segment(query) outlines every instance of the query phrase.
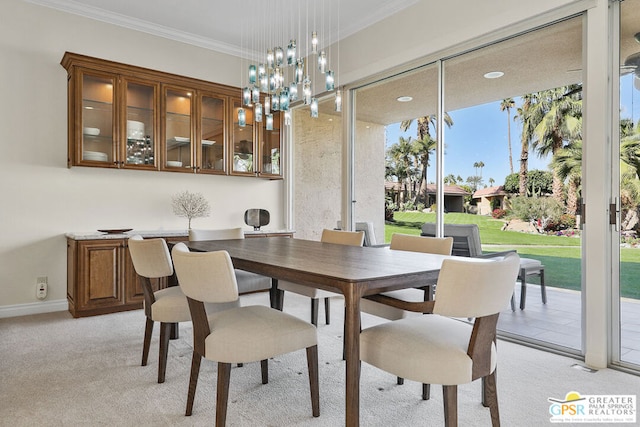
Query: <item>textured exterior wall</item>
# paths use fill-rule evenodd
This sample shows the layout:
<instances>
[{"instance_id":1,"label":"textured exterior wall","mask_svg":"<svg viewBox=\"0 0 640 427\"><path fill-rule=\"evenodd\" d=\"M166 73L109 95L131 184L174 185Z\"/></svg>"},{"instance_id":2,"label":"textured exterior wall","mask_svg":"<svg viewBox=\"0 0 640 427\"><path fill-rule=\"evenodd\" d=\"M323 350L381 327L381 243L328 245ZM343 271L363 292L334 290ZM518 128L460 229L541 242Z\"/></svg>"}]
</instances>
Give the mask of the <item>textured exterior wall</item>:
<instances>
[{"instance_id":1,"label":"textured exterior wall","mask_svg":"<svg viewBox=\"0 0 640 427\"><path fill-rule=\"evenodd\" d=\"M299 109L294 112L293 146L291 152L293 159L293 227L296 231L296 238L319 240L322 228L334 228L341 216L342 178L342 123L339 117L323 115L316 119L310 118L308 109ZM384 147L385 135L383 126L358 122L356 129L356 217L357 221L373 221L378 242L384 239Z\"/></svg>"}]
</instances>

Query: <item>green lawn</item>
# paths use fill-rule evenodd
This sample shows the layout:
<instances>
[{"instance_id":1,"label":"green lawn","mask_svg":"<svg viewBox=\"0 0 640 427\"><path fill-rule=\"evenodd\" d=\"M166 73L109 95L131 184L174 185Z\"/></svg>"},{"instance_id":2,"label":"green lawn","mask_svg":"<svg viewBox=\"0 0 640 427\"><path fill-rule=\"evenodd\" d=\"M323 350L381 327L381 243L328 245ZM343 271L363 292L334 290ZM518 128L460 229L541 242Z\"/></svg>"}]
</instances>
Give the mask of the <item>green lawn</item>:
<instances>
[{"instance_id":1,"label":"green lawn","mask_svg":"<svg viewBox=\"0 0 640 427\"><path fill-rule=\"evenodd\" d=\"M539 235L500 230L505 222L485 216L456 213L447 213L445 217L445 223L474 223L478 224L484 251L489 252L511 249L516 249L520 255L540 260L545 266L545 283L549 286L580 290L581 250L581 239L567 237ZM640 275L640 249L622 248L621 253L621 293L623 297L640 299L640 284L637 279ZM385 242L389 242L393 233L399 233L420 235L423 222L435 222L435 213L405 212L397 212L394 216L395 223L387 223L385 227ZM531 282L536 283L537 278L532 278Z\"/></svg>"}]
</instances>

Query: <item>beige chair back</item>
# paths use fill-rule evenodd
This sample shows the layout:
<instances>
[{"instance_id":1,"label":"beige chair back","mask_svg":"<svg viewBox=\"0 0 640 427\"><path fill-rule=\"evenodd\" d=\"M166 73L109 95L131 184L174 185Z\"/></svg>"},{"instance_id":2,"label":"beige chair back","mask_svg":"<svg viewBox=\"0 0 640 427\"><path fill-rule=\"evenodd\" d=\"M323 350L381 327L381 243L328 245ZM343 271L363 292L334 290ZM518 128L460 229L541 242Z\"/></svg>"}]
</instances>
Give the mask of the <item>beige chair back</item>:
<instances>
[{"instance_id":1,"label":"beige chair back","mask_svg":"<svg viewBox=\"0 0 640 427\"><path fill-rule=\"evenodd\" d=\"M148 239L143 239L140 235L136 235L129 238L128 243L129 252L131 256L136 273L140 276L150 278L159 278L173 275L173 267L168 247L164 239L160 238Z\"/></svg>"},{"instance_id":2,"label":"beige chair back","mask_svg":"<svg viewBox=\"0 0 640 427\"><path fill-rule=\"evenodd\" d=\"M520 261L519 256L515 253L510 253L500 260L490 261L470 258L448 259L444 261L437 282L435 303L433 313L451 317L460 317L465 318L482 317L498 313L508 306L518 274Z\"/></svg>"},{"instance_id":3,"label":"beige chair back","mask_svg":"<svg viewBox=\"0 0 640 427\"><path fill-rule=\"evenodd\" d=\"M244 233L242 228L238 228L220 229L203 229L199 230L195 229L189 229L189 241L219 240L240 239L244 239Z\"/></svg>"},{"instance_id":4,"label":"beige chair back","mask_svg":"<svg viewBox=\"0 0 640 427\"><path fill-rule=\"evenodd\" d=\"M363 246L364 238L364 231L345 231L337 230L323 229L321 237L321 242L338 244L354 246Z\"/></svg>"},{"instance_id":5,"label":"beige chair back","mask_svg":"<svg viewBox=\"0 0 640 427\"><path fill-rule=\"evenodd\" d=\"M367 221L359 221L355 223L355 231L364 231L364 241L363 246L373 246L377 244L373 222ZM342 221L338 219L336 228L339 230L343 230Z\"/></svg>"},{"instance_id":6,"label":"beige chair back","mask_svg":"<svg viewBox=\"0 0 640 427\"><path fill-rule=\"evenodd\" d=\"M237 301L239 297L235 273L230 256L226 251L198 252L190 252L187 246L183 243L177 243L172 250L173 262L180 287L185 295L195 300L213 303L221 303Z\"/></svg>"},{"instance_id":7,"label":"beige chair back","mask_svg":"<svg viewBox=\"0 0 640 427\"><path fill-rule=\"evenodd\" d=\"M451 255L453 243L453 237L448 237L444 238L428 237L395 233L391 236L390 249L445 255Z\"/></svg>"}]
</instances>

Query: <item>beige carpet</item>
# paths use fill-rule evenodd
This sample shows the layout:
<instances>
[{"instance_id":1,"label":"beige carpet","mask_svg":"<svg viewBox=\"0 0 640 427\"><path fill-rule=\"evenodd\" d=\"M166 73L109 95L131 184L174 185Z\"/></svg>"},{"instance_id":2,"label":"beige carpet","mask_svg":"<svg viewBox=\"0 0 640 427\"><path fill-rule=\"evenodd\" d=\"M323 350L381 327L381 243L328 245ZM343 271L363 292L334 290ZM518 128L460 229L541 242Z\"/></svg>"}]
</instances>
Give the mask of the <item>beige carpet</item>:
<instances>
[{"instance_id":1,"label":"beige carpet","mask_svg":"<svg viewBox=\"0 0 640 427\"><path fill-rule=\"evenodd\" d=\"M76 320L64 312L0 320L0 426L196 426L213 425L215 406L215 362L203 361L193 415L185 418L184 413L191 356L191 324L181 324L180 338L171 342L165 384L156 384L158 333L156 325L148 367L140 367L144 319L142 310ZM311 417L305 354L301 351L270 360L270 383L261 385L259 363L249 364L232 370L228 422L229 426L344 426L344 363L342 359L342 305L340 299L332 303L332 325L324 325L324 315L320 316L319 336L321 396L321 417ZM640 389L640 378L609 369L588 373L571 367L575 360L500 341L498 387L502 426L540 426L549 424L549 397L563 398L570 390L585 394L637 394ZM396 386L395 377L363 363L361 386L361 426L442 426L443 418L441 387L433 386L431 401L420 401L420 384L408 381L402 386ZM461 426L490 426L489 411L480 404L480 383L476 383L459 388L459 414ZM284 310L306 319L309 315L308 299L287 294ZM243 296L243 304L268 304L267 294ZM364 327L380 320L364 315Z\"/></svg>"}]
</instances>

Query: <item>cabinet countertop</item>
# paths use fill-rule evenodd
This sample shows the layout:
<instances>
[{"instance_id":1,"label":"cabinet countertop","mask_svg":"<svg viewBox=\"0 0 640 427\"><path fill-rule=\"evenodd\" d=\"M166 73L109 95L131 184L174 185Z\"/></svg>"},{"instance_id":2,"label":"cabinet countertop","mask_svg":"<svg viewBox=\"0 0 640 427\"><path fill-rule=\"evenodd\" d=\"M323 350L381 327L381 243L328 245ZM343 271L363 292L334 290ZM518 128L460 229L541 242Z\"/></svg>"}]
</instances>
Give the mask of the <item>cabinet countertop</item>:
<instances>
[{"instance_id":1,"label":"cabinet countertop","mask_svg":"<svg viewBox=\"0 0 640 427\"><path fill-rule=\"evenodd\" d=\"M110 234L102 232L93 231L83 232L69 232L65 233L65 237L72 240L98 240L121 239L125 239L135 235L139 235L146 238L163 237L188 237L188 230L132 230L124 233L116 233ZM295 232L292 230L277 230L265 229L256 231L252 229L243 229L245 235L281 234L291 234Z\"/></svg>"}]
</instances>

